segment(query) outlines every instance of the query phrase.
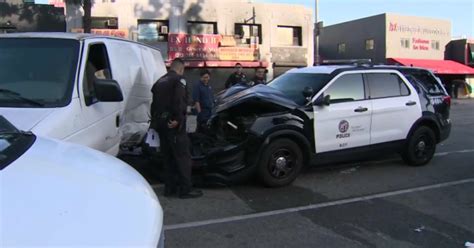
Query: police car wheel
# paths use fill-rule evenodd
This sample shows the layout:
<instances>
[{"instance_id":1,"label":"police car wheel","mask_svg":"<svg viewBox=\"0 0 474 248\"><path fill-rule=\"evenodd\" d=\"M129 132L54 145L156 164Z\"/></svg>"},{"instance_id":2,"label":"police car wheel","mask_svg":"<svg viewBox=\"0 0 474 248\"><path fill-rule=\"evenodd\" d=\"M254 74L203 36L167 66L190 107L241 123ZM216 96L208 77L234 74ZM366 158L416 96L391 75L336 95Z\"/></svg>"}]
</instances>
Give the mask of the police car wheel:
<instances>
[{"instance_id":1,"label":"police car wheel","mask_svg":"<svg viewBox=\"0 0 474 248\"><path fill-rule=\"evenodd\" d=\"M282 138L273 141L267 146L262 154L258 168L258 173L260 178L266 186L273 187L278 187L287 185L294 181L298 175L303 165L303 158L301 149L295 142L289 139Z\"/></svg>"},{"instance_id":2,"label":"police car wheel","mask_svg":"<svg viewBox=\"0 0 474 248\"><path fill-rule=\"evenodd\" d=\"M436 138L434 133L432 129L426 126L422 126L417 128L408 139L402 155L403 160L409 165L414 166L419 166L427 164L433 157L436 149Z\"/></svg>"}]
</instances>

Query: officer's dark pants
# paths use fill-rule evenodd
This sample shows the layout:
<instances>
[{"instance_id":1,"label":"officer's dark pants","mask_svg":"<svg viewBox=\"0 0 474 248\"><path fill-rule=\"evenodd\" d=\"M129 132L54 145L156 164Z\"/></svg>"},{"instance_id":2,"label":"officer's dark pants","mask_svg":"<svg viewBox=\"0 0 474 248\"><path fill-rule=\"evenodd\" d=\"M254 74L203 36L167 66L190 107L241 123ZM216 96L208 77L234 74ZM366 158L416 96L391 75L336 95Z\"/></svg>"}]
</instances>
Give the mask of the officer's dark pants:
<instances>
[{"instance_id":1,"label":"officer's dark pants","mask_svg":"<svg viewBox=\"0 0 474 248\"><path fill-rule=\"evenodd\" d=\"M189 140L185 128L180 128L180 130L174 129L163 129L158 131L160 139L160 145L161 153L164 158L164 177L165 188L172 189L178 189L182 193L186 193L190 191L192 186L191 179L191 165L192 167L191 157L189 149Z\"/></svg>"}]
</instances>

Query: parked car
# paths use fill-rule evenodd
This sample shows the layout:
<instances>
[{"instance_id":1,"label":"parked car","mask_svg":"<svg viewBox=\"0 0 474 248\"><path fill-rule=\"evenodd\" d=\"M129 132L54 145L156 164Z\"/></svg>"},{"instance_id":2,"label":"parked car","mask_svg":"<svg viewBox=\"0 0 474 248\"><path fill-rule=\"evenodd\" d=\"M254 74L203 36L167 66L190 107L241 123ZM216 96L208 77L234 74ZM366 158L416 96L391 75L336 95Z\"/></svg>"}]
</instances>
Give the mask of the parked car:
<instances>
[{"instance_id":1,"label":"parked car","mask_svg":"<svg viewBox=\"0 0 474 248\"><path fill-rule=\"evenodd\" d=\"M153 190L144 178L128 165L114 157L83 146L40 137L30 132L19 131L0 115L0 196L1 201L0 222L0 247L40 247L63 246L103 246L116 247L120 246L139 247L163 247L163 212L158 199Z\"/></svg>"},{"instance_id":2,"label":"parked car","mask_svg":"<svg viewBox=\"0 0 474 248\"><path fill-rule=\"evenodd\" d=\"M120 143L125 143L139 135L144 135L148 128L149 112L152 96L150 90L158 78L167 72L160 51L146 45L122 39L85 34L63 33L18 33L0 35L0 114L6 117L21 130L31 131L39 135L84 145L114 155L118 152Z\"/></svg>"},{"instance_id":3,"label":"parked car","mask_svg":"<svg viewBox=\"0 0 474 248\"><path fill-rule=\"evenodd\" d=\"M267 186L282 186L291 183L297 176L304 165L339 162L347 160L364 159L373 154L384 154L381 152L399 152L406 163L415 166L427 164L433 157L437 144L449 136L451 124L449 116L450 98L440 82L431 72L420 68L389 66L332 65L293 69L277 78L267 85L260 85L244 90L224 99L216 108L215 113L209 123L213 135L192 134L192 152L197 171L203 172L207 179L225 183L232 182L256 173Z\"/></svg>"}]
</instances>

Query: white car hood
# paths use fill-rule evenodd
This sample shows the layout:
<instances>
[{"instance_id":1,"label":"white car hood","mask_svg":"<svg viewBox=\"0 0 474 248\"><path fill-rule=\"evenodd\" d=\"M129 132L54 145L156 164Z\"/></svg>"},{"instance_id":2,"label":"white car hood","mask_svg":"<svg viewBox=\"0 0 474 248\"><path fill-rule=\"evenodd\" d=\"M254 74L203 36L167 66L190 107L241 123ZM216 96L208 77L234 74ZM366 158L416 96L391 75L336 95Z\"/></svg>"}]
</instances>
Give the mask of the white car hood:
<instances>
[{"instance_id":1,"label":"white car hood","mask_svg":"<svg viewBox=\"0 0 474 248\"><path fill-rule=\"evenodd\" d=\"M0 172L1 225L0 246L132 246L156 246L162 230L163 214L158 199L150 186L141 175L128 165L113 157L82 146L42 138L38 138L31 148L19 158Z\"/></svg>"},{"instance_id":2,"label":"white car hood","mask_svg":"<svg viewBox=\"0 0 474 248\"><path fill-rule=\"evenodd\" d=\"M8 120L16 127L20 130L29 131L41 121L54 111L54 109L42 108L8 108L2 107L0 110L0 115L2 115Z\"/></svg>"}]
</instances>

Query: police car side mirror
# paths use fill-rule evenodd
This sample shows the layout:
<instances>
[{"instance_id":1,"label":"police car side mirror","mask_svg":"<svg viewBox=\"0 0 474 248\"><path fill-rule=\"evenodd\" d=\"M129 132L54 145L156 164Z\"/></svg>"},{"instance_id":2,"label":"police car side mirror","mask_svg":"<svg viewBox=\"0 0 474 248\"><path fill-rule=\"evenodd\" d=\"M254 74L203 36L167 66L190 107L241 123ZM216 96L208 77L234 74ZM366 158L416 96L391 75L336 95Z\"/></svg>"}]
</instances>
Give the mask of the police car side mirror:
<instances>
[{"instance_id":1,"label":"police car side mirror","mask_svg":"<svg viewBox=\"0 0 474 248\"><path fill-rule=\"evenodd\" d=\"M96 95L97 100L101 102L119 102L123 101L123 95L119 85L117 81L109 79L95 79L94 82L94 87Z\"/></svg>"},{"instance_id":2,"label":"police car side mirror","mask_svg":"<svg viewBox=\"0 0 474 248\"><path fill-rule=\"evenodd\" d=\"M329 106L330 104L330 95L325 95L327 96L321 95L313 102L313 105L318 106Z\"/></svg>"},{"instance_id":3,"label":"police car side mirror","mask_svg":"<svg viewBox=\"0 0 474 248\"><path fill-rule=\"evenodd\" d=\"M307 101L309 102L310 101L312 96L314 95L314 91L312 87L306 86L308 87L305 87L302 93L306 100Z\"/></svg>"}]
</instances>

